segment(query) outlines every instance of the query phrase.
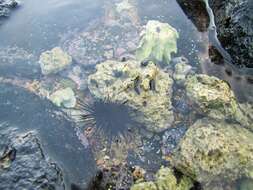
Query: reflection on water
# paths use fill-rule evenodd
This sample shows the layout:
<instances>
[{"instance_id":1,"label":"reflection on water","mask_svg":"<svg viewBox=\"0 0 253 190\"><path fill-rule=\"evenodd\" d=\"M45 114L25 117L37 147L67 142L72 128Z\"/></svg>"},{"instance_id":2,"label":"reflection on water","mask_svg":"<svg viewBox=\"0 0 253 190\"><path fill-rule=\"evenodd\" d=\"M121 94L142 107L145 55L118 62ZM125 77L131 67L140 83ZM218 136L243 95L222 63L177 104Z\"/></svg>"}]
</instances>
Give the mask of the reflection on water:
<instances>
[{"instance_id":1,"label":"reflection on water","mask_svg":"<svg viewBox=\"0 0 253 190\"><path fill-rule=\"evenodd\" d=\"M67 188L72 183L72 188L82 188L87 184L98 185L100 189L107 183L105 179L112 178L112 183L117 183L117 189L122 189L135 180L126 174L135 165L142 166L147 172L148 179L155 178L149 173L155 173L162 163L167 164L170 158L167 154L171 154L178 144L190 125L203 116L195 112L192 103L185 100L186 95L181 83L174 83L173 88L173 97L170 103L175 107L169 111L174 111L175 121L171 125L175 128L159 133L154 133L136 125L137 130L128 126L131 120L131 125L135 125L124 106L127 102L121 102L122 104L98 101L93 97L88 86L88 76L96 71L95 65L112 58L123 63L134 57L134 52L138 45L140 32L149 20L156 20L168 23L177 30L179 34L177 54L173 53L172 57L184 56L185 63L192 65L186 72L192 73L197 72L215 76L228 82L240 103L253 102L252 79L251 71L234 67L231 63L231 59L217 41L213 17L207 5L201 1L187 2L183 0L107 0L46 0L42 2L37 0L25 0L21 5L0 27L0 123L8 121L9 123L19 127L21 131L34 130L38 131L41 143L50 157L56 161L64 172ZM73 60L65 69L55 74L44 75L40 72L41 62L38 55L49 49L59 46L65 51L71 55ZM80 115L80 106L73 109L65 109L63 105L68 104L69 99L64 97L81 99L84 103L81 108L90 114L82 114L82 122L75 122ZM71 92L53 100L52 95L58 89L72 88L75 94L71 97ZM157 84L153 78L148 78L153 74L147 73L148 81L147 88L155 93ZM140 78L136 77L133 82L136 92L145 85ZM172 76L173 68L179 59L174 59L172 64L162 69L168 72L168 76ZM96 165L106 170L105 175L98 172L95 177L91 178L96 173ZM122 73L114 73L116 78L128 78ZM149 63L149 59L142 62L142 67L146 67ZM105 86L111 86L112 80L105 81ZM53 104L48 99L61 106L62 110ZM151 102L143 102L144 108ZM115 177L115 173L120 173L119 178ZM97 184L93 179L97 179L101 182ZM52 59L57 61L57 55ZM118 138L111 138L112 134ZM247 104L249 109L252 104Z\"/></svg>"},{"instance_id":2,"label":"reflection on water","mask_svg":"<svg viewBox=\"0 0 253 190\"><path fill-rule=\"evenodd\" d=\"M57 45L60 35L78 26L84 27L91 19L98 17L101 13L101 7L102 1L82 0L73 1L69 0L64 1L56 0L50 0L41 2L37 0L29 0L27 1L23 1L19 9L12 14L8 22L4 22L4 23L1 27L1 34L0 36L1 46L16 46L21 47L28 50L35 51L49 49Z\"/></svg>"}]
</instances>

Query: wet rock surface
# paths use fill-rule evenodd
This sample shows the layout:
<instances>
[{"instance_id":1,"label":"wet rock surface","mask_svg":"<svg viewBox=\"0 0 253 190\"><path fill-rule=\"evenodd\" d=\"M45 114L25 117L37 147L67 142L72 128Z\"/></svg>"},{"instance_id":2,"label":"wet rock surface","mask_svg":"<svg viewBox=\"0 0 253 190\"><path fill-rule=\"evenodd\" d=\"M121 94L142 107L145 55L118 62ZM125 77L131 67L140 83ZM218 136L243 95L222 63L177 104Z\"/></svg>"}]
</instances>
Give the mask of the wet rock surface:
<instances>
[{"instance_id":1,"label":"wet rock surface","mask_svg":"<svg viewBox=\"0 0 253 190\"><path fill-rule=\"evenodd\" d=\"M253 0L226 0L222 1L218 0L209 0L210 5L213 10L218 33L218 37L221 43L224 47L229 53L232 58L234 63L239 65L243 65L247 67L253 68L253 26Z\"/></svg>"},{"instance_id":2,"label":"wet rock surface","mask_svg":"<svg viewBox=\"0 0 253 190\"><path fill-rule=\"evenodd\" d=\"M54 159L63 170L66 178L69 181L77 184L82 183L88 178L93 175L95 168L95 162L88 146L87 141L85 138L80 141L77 136L74 123L68 120L63 112L54 105L49 100L43 99L29 92L22 88L6 84L0 84L0 105L1 109L0 114L0 121L7 122L11 125L19 126L19 130L33 130L37 131L42 145L44 149L52 159Z\"/></svg>"},{"instance_id":3,"label":"wet rock surface","mask_svg":"<svg viewBox=\"0 0 253 190\"><path fill-rule=\"evenodd\" d=\"M172 159L173 165L183 173L191 177L205 186L212 187L212 183L225 184L230 184L240 178L244 177L252 178L253 165L252 160L253 134L239 125L207 119L203 119L196 122L194 125L189 128L174 154Z\"/></svg>"},{"instance_id":4,"label":"wet rock surface","mask_svg":"<svg viewBox=\"0 0 253 190\"><path fill-rule=\"evenodd\" d=\"M34 132L18 133L16 128L5 123L0 123L0 139L1 137L0 146L0 189L10 190L13 189L35 189L39 190L46 189L57 189L62 190L66 188L63 182L63 178L61 169L54 163L50 161L44 153L40 143Z\"/></svg>"},{"instance_id":5,"label":"wet rock surface","mask_svg":"<svg viewBox=\"0 0 253 190\"><path fill-rule=\"evenodd\" d=\"M209 24L210 20L208 12L207 13L205 2L202 0L186 1L188 0L177 0L178 3L184 12L190 20L191 20L198 30L198 31L203 32L207 31Z\"/></svg>"}]
</instances>

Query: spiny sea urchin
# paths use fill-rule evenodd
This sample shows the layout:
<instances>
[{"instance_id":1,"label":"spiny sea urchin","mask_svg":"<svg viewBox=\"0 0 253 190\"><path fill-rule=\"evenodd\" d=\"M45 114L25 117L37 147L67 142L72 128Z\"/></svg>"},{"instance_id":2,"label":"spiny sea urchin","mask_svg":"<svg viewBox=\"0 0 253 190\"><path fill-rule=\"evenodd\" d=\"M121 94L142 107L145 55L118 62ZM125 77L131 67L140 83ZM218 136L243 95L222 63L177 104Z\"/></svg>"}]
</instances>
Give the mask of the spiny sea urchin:
<instances>
[{"instance_id":1,"label":"spiny sea urchin","mask_svg":"<svg viewBox=\"0 0 253 190\"><path fill-rule=\"evenodd\" d=\"M109 141L112 141L114 138L125 134L123 133L127 131L131 131L131 127L135 127L140 124L134 120L135 114L136 116L136 111L128 107L125 102L112 102L109 98L103 99L99 99L95 98L91 103L87 103L81 100L78 101L79 108L82 114L79 117L79 121L86 127L96 127L96 130L101 130L106 136Z\"/></svg>"}]
</instances>

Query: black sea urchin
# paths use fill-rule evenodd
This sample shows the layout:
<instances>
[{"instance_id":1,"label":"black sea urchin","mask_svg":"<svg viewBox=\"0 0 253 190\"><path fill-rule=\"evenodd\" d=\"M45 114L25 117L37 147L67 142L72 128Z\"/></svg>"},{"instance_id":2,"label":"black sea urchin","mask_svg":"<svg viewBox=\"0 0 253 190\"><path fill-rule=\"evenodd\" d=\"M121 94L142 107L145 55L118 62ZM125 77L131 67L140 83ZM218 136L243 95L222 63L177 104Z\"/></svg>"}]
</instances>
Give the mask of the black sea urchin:
<instances>
[{"instance_id":1,"label":"black sea urchin","mask_svg":"<svg viewBox=\"0 0 253 190\"><path fill-rule=\"evenodd\" d=\"M95 127L99 130L102 130L103 132L110 141L121 134L124 134L125 131L131 131L131 127L138 125L138 124L134 119L135 111L127 106L126 103L128 102L112 102L109 97L105 99L96 99L91 103L87 103L83 101L78 100L79 106L79 108L82 112L79 118L81 123L86 127Z\"/></svg>"}]
</instances>

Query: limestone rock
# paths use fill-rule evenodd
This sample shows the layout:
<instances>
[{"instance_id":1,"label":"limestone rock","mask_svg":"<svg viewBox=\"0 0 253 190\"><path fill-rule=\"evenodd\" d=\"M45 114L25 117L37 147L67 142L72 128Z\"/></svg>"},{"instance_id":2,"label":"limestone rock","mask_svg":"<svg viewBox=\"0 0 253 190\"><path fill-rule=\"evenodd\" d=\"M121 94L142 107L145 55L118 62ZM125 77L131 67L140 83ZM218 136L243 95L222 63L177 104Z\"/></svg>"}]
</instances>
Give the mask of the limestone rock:
<instances>
[{"instance_id":1,"label":"limestone rock","mask_svg":"<svg viewBox=\"0 0 253 190\"><path fill-rule=\"evenodd\" d=\"M172 157L172 164L179 170L204 185L214 182L231 183L242 177L253 178L253 133L237 124L228 123L207 119L198 120L193 126L190 127L185 136L181 141L177 149Z\"/></svg>"},{"instance_id":2,"label":"limestone rock","mask_svg":"<svg viewBox=\"0 0 253 190\"><path fill-rule=\"evenodd\" d=\"M166 23L162 23L158 21L152 20L150 20L144 28L144 29L141 34L141 40L138 48L136 52L136 55L138 59L142 61L148 59L150 59L156 62L160 62L164 61L168 64L170 63L171 57L171 53L177 53L177 40L179 37L179 35L175 28Z\"/></svg>"},{"instance_id":3,"label":"limestone rock","mask_svg":"<svg viewBox=\"0 0 253 190\"><path fill-rule=\"evenodd\" d=\"M133 59L126 62L107 61L96 66L96 72L88 77L88 87L91 93L96 97L101 99L105 99L109 97L111 101L119 102L123 102L137 112L135 115L137 121L145 125L149 130L159 132L169 128L174 119L171 102L173 81L168 74L159 69L154 63L150 62L146 65L142 65Z\"/></svg>"},{"instance_id":4,"label":"limestone rock","mask_svg":"<svg viewBox=\"0 0 253 190\"><path fill-rule=\"evenodd\" d=\"M72 58L60 48L59 47L55 47L50 51L43 52L40 56L40 60L39 61L42 73L42 74L46 75L54 73L54 74L64 69L64 68L72 63Z\"/></svg>"},{"instance_id":5,"label":"limestone rock","mask_svg":"<svg viewBox=\"0 0 253 190\"><path fill-rule=\"evenodd\" d=\"M234 115L236 111L237 107L237 105L235 97L228 84L224 81L218 79L218 78L202 74L198 74L200 75L194 75L187 77L186 84L185 83L187 96L192 103L195 104L200 114L201 113L208 113L208 115L210 115L214 117L223 117L223 115L230 116Z\"/></svg>"},{"instance_id":6,"label":"limestone rock","mask_svg":"<svg viewBox=\"0 0 253 190\"><path fill-rule=\"evenodd\" d=\"M221 120L228 119L233 120L240 123L244 126L248 128L253 129L252 120L241 110L239 105L228 83L215 77L210 76L202 74L192 75L187 78L185 83L187 96L190 102L195 108L199 114L203 114L209 117L217 119L223 119Z\"/></svg>"},{"instance_id":7,"label":"limestone rock","mask_svg":"<svg viewBox=\"0 0 253 190\"><path fill-rule=\"evenodd\" d=\"M61 89L56 91L52 94L50 96L50 100L56 105L60 107L61 106L65 107L66 108L74 108L76 104L76 99L75 94L72 89L68 87L69 88Z\"/></svg>"}]
</instances>

